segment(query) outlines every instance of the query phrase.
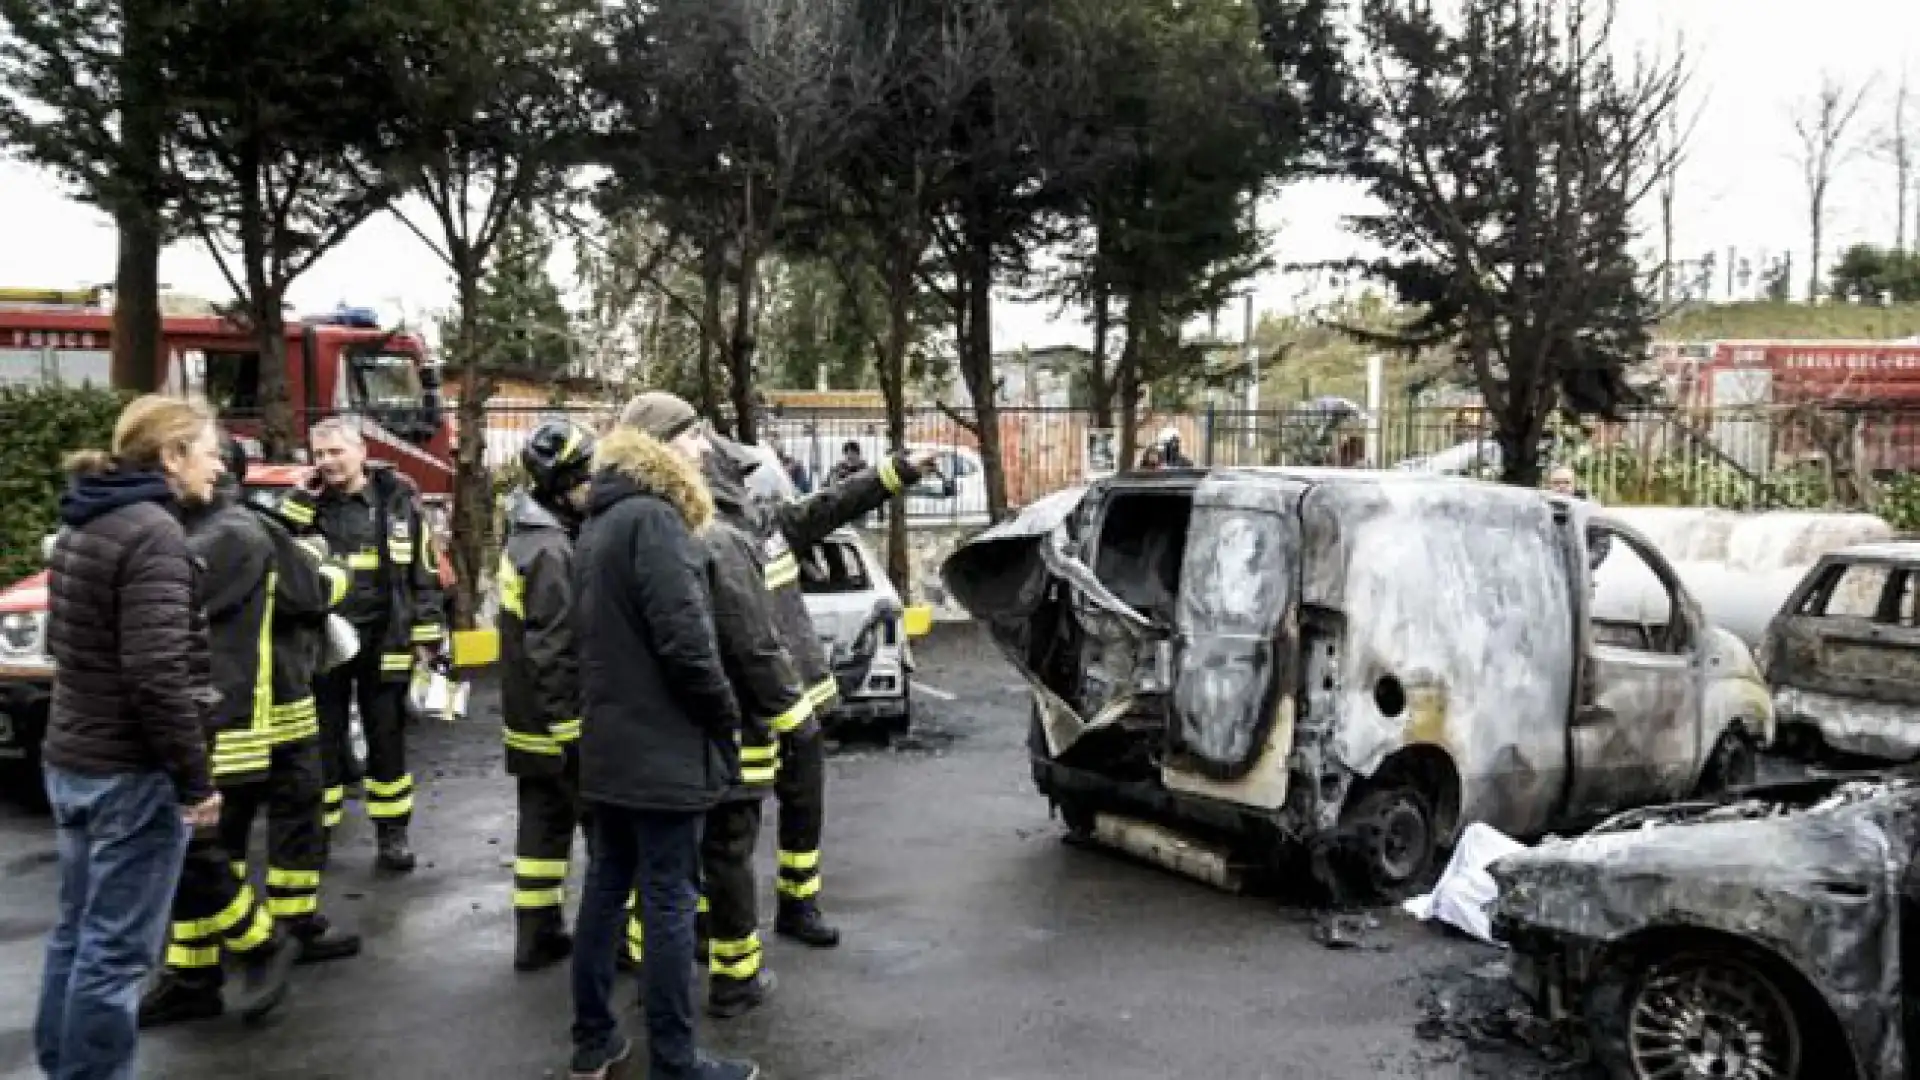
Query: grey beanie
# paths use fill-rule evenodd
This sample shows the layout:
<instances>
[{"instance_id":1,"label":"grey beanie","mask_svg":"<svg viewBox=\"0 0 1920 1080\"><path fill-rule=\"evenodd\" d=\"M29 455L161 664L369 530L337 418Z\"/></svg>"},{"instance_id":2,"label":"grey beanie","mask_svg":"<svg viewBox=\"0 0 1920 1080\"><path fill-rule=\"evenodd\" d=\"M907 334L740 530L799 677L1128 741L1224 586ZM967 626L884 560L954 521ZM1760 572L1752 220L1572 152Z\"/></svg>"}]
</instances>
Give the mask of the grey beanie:
<instances>
[{"instance_id":1,"label":"grey beanie","mask_svg":"<svg viewBox=\"0 0 1920 1080\"><path fill-rule=\"evenodd\" d=\"M670 393L656 391L639 394L623 408L618 423L623 426L636 428L662 442L669 442L698 422L698 413L688 402Z\"/></svg>"}]
</instances>

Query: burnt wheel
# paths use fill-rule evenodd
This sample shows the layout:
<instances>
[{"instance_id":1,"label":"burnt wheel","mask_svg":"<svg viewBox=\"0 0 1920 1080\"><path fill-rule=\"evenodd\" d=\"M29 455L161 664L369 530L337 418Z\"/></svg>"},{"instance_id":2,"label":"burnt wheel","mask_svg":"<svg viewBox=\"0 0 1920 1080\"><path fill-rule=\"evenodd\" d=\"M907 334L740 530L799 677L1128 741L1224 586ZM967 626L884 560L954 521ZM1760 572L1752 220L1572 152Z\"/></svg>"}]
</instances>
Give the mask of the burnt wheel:
<instances>
[{"instance_id":1,"label":"burnt wheel","mask_svg":"<svg viewBox=\"0 0 1920 1080\"><path fill-rule=\"evenodd\" d=\"M1758 756L1753 744L1742 731L1736 729L1725 732L1716 744L1702 772L1699 788L1700 795L1716 795L1755 783L1758 775Z\"/></svg>"},{"instance_id":2,"label":"burnt wheel","mask_svg":"<svg viewBox=\"0 0 1920 1080\"><path fill-rule=\"evenodd\" d=\"M1435 865L1439 840L1431 802L1416 788L1404 783L1369 790L1343 813L1344 848L1349 871L1371 899L1392 903L1412 895L1425 885Z\"/></svg>"},{"instance_id":3,"label":"burnt wheel","mask_svg":"<svg viewBox=\"0 0 1920 1080\"><path fill-rule=\"evenodd\" d=\"M1714 955L1690 954L1656 962L1639 981L1624 1009L1626 1063L1634 1080L1796 1080L1800 1075L1804 1041L1801 1022L1787 994L1763 968L1736 953Z\"/></svg>"}]
</instances>

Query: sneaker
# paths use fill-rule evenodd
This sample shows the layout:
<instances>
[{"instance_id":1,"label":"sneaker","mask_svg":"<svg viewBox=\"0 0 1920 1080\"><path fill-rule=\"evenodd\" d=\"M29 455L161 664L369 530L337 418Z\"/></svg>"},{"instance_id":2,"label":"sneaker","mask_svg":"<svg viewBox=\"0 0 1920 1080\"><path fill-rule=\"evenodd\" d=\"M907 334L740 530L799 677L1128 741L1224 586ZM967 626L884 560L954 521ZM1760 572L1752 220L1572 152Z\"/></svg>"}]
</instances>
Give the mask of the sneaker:
<instances>
[{"instance_id":1,"label":"sneaker","mask_svg":"<svg viewBox=\"0 0 1920 1080\"><path fill-rule=\"evenodd\" d=\"M362 940L360 936L336 931L325 917L315 914L295 925L292 931L300 946L298 963L302 965L317 964L355 957L362 951Z\"/></svg>"},{"instance_id":2,"label":"sneaker","mask_svg":"<svg viewBox=\"0 0 1920 1080\"><path fill-rule=\"evenodd\" d=\"M300 946L296 939L284 932L277 931L267 944L239 956L240 976L236 1006L245 1021L254 1022L263 1019L283 1003L289 990L291 971L300 954Z\"/></svg>"},{"instance_id":3,"label":"sneaker","mask_svg":"<svg viewBox=\"0 0 1920 1080\"><path fill-rule=\"evenodd\" d=\"M575 1050L569 1069L569 1080L607 1080L614 1068L626 1060L631 1055L632 1043L629 1038L619 1037L615 1042L595 1050Z\"/></svg>"},{"instance_id":4,"label":"sneaker","mask_svg":"<svg viewBox=\"0 0 1920 1080\"><path fill-rule=\"evenodd\" d=\"M140 1000L137 1024L141 1030L179 1023L218 1018L224 1014L224 1004L221 989L217 984L189 982L172 971L165 971Z\"/></svg>"},{"instance_id":5,"label":"sneaker","mask_svg":"<svg viewBox=\"0 0 1920 1080\"><path fill-rule=\"evenodd\" d=\"M649 1080L760 1080L763 1072L756 1063L749 1061L736 1061L716 1059L701 1052L690 1070L667 1070L656 1067L650 1071Z\"/></svg>"},{"instance_id":6,"label":"sneaker","mask_svg":"<svg viewBox=\"0 0 1920 1080\"><path fill-rule=\"evenodd\" d=\"M744 979L715 975L710 978L708 1008L709 1015L717 1019L731 1019L736 1018L764 1004L776 989L778 980L771 969L763 969L751 977Z\"/></svg>"}]
</instances>

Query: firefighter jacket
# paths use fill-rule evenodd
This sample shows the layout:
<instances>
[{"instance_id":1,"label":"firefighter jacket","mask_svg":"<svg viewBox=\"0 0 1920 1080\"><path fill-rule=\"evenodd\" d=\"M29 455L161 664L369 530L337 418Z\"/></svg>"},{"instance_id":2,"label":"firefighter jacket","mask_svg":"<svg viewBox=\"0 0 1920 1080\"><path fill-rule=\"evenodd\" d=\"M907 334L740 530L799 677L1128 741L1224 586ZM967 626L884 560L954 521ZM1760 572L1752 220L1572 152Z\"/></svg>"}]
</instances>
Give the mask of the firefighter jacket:
<instances>
[{"instance_id":1,"label":"firefighter jacket","mask_svg":"<svg viewBox=\"0 0 1920 1080\"><path fill-rule=\"evenodd\" d=\"M761 546L765 566L764 579L771 596L775 625L807 691L810 713L780 719L780 734L818 730L812 719L827 710L839 697L837 682L806 607L800 584L800 559L839 528L875 510L919 480L919 472L903 457L884 459L878 467L857 473L818 493L781 504L754 502L726 505L715 500L719 518L753 537ZM758 461L725 446L709 457L709 477L717 469L730 469L737 484Z\"/></svg>"},{"instance_id":2,"label":"firefighter jacket","mask_svg":"<svg viewBox=\"0 0 1920 1080\"><path fill-rule=\"evenodd\" d=\"M779 735L800 726L811 712L810 699L775 622L771 591L766 584L765 565L757 541L721 516L700 535L708 556L708 575L714 625L723 664L741 710L739 782L724 797L729 801L758 798L771 788L777 776ZM716 506L745 510L749 505L746 490L733 470L708 468L708 482Z\"/></svg>"},{"instance_id":3,"label":"firefighter jacket","mask_svg":"<svg viewBox=\"0 0 1920 1080\"><path fill-rule=\"evenodd\" d=\"M352 573L348 596L337 611L360 630L363 649L379 649L384 680L404 682L411 677L413 646L439 646L444 636L443 605L436 546L411 482L387 466L367 466L368 483L354 496L331 488L316 493L304 487L294 489L281 503L280 514L303 534L324 536L333 556L344 560Z\"/></svg>"},{"instance_id":4,"label":"firefighter jacket","mask_svg":"<svg viewBox=\"0 0 1920 1080\"><path fill-rule=\"evenodd\" d=\"M213 734L212 773L220 787L265 781L273 747L317 734L310 689L311 668L301 665L279 638L277 629L320 620L344 594L349 575L343 566L326 566L301 550L279 525L238 501L230 484L217 493L212 504L191 514L188 521L189 546L204 567L200 600L208 620L212 683L219 696L211 724Z\"/></svg>"},{"instance_id":5,"label":"firefighter jacket","mask_svg":"<svg viewBox=\"0 0 1920 1080\"><path fill-rule=\"evenodd\" d=\"M578 659L573 632L573 533L557 514L524 490L512 494L506 511L507 533L495 575L501 648L504 731L508 772L516 776L559 776L563 772L566 750L580 738L581 724Z\"/></svg>"}]
</instances>

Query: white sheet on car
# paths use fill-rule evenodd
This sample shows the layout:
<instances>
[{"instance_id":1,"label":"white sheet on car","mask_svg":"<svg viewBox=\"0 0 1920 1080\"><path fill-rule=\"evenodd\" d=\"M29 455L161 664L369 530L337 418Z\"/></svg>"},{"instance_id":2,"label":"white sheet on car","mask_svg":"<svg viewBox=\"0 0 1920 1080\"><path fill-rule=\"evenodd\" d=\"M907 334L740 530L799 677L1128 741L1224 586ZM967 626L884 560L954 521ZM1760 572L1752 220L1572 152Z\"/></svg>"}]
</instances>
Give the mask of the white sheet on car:
<instances>
[{"instance_id":1,"label":"white sheet on car","mask_svg":"<svg viewBox=\"0 0 1920 1080\"><path fill-rule=\"evenodd\" d=\"M1487 868L1495 861L1526 847L1486 824L1474 822L1464 829L1448 863L1431 893L1409 899L1403 905L1403 911L1423 921L1436 920L1449 924L1484 942L1493 943L1489 910L1497 895L1497 888Z\"/></svg>"}]
</instances>

